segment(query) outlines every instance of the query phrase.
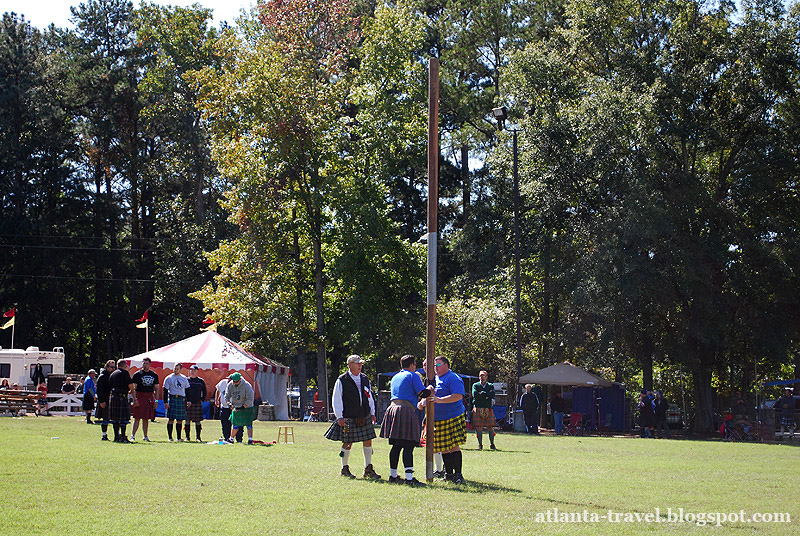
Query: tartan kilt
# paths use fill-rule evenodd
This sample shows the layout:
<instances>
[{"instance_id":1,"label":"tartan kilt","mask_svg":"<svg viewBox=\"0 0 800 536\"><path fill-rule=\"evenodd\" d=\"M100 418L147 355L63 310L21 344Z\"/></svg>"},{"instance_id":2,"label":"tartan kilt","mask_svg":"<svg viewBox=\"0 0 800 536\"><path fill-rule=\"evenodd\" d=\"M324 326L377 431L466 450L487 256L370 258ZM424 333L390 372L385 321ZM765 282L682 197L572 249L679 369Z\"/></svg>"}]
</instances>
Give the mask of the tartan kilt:
<instances>
[{"instance_id":1,"label":"tartan kilt","mask_svg":"<svg viewBox=\"0 0 800 536\"><path fill-rule=\"evenodd\" d=\"M104 425L109 423L108 416L109 418L109 405L107 401L105 408L101 407L99 403L95 406L95 416L96 420L101 421Z\"/></svg>"},{"instance_id":2,"label":"tartan kilt","mask_svg":"<svg viewBox=\"0 0 800 536\"><path fill-rule=\"evenodd\" d=\"M91 396L92 395L84 394L82 402L82 409L85 411L90 411L95 408L94 407L95 403L95 399Z\"/></svg>"},{"instance_id":3,"label":"tartan kilt","mask_svg":"<svg viewBox=\"0 0 800 536\"><path fill-rule=\"evenodd\" d=\"M153 399L153 393L143 393L137 392L136 395L139 405L132 408L132 416L136 419L150 419L155 406Z\"/></svg>"},{"instance_id":4,"label":"tartan kilt","mask_svg":"<svg viewBox=\"0 0 800 536\"><path fill-rule=\"evenodd\" d=\"M795 427L795 418L793 417L786 417L782 416L781 419L781 426L784 427L788 427L790 428Z\"/></svg>"},{"instance_id":5,"label":"tartan kilt","mask_svg":"<svg viewBox=\"0 0 800 536\"><path fill-rule=\"evenodd\" d=\"M385 413L380 430L380 437L389 439L391 444L393 440L398 440L409 441L418 446L421 432L420 423L415 410L411 405L406 406L392 401Z\"/></svg>"},{"instance_id":6,"label":"tartan kilt","mask_svg":"<svg viewBox=\"0 0 800 536\"><path fill-rule=\"evenodd\" d=\"M194 402L186 408L186 420L190 422L201 422L203 419L203 412L202 401L198 402Z\"/></svg>"},{"instance_id":7,"label":"tartan kilt","mask_svg":"<svg viewBox=\"0 0 800 536\"><path fill-rule=\"evenodd\" d=\"M446 420L434 422L433 452L446 452L455 449L461 444L466 443L466 428L464 415L463 414L454 418Z\"/></svg>"},{"instance_id":8,"label":"tartan kilt","mask_svg":"<svg viewBox=\"0 0 800 536\"><path fill-rule=\"evenodd\" d=\"M494 412L492 408L474 408L471 419L471 425L474 427L494 427L496 423Z\"/></svg>"},{"instance_id":9,"label":"tartan kilt","mask_svg":"<svg viewBox=\"0 0 800 536\"><path fill-rule=\"evenodd\" d=\"M130 420L130 405L127 394L123 395L111 395L109 407L108 421L113 424L128 424Z\"/></svg>"},{"instance_id":10,"label":"tartan kilt","mask_svg":"<svg viewBox=\"0 0 800 536\"><path fill-rule=\"evenodd\" d=\"M169 408L167 412L167 420L173 420L182 421L186 420L186 404L185 397L174 395L169 395Z\"/></svg>"},{"instance_id":11,"label":"tartan kilt","mask_svg":"<svg viewBox=\"0 0 800 536\"><path fill-rule=\"evenodd\" d=\"M254 405L250 407L246 408L233 409L233 410L230 416L230 421L233 426L239 428L244 426L247 427L251 427L256 415L256 409Z\"/></svg>"},{"instance_id":12,"label":"tartan kilt","mask_svg":"<svg viewBox=\"0 0 800 536\"><path fill-rule=\"evenodd\" d=\"M351 443L367 441L376 438L374 427L371 423L371 417L367 416L364 426L356 426L356 419L350 418L345 418L345 426L343 427L338 424L338 421L334 421L324 435L329 440L345 443Z\"/></svg>"}]
</instances>

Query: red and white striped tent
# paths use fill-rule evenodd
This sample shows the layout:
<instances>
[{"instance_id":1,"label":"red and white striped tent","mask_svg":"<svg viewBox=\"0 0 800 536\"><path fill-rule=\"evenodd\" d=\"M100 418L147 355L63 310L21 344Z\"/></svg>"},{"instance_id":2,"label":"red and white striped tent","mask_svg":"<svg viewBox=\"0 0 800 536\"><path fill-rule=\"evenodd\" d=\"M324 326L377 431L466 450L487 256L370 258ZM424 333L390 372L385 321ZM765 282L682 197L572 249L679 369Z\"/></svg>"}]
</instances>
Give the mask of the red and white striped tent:
<instances>
[{"instance_id":1,"label":"red and white striped tent","mask_svg":"<svg viewBox=\"0 0 800 536\"><path fill-rule=\"evenodd\" d=\"M246 350L236 343L212 330L188 338L126 359L131 367L131 374L142 367L143 359L148 356L151 360L151 367L159 376L161 385L177 363L181 363L184 369L183 373L188 375L188 368L193 365L197 365L199 369L199 376L204 379L210 396L218 382L235 371L241 373L255 388L257 397L261 397L264 403L275 405L276 417L281 420L289 420L288 407L287 388L290 372L289 368L256 353Z\"/></svg>"}]
</instances>

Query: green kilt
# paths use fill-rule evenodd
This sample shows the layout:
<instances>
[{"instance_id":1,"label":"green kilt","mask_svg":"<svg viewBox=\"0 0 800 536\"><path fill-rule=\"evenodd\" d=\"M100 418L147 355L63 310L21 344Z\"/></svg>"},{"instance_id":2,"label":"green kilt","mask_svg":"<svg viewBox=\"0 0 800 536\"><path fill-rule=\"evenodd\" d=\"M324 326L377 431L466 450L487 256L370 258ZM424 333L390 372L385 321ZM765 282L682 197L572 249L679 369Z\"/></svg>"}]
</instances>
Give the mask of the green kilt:
<instances>
[{"instance_id":1,"label":"green kilt","mask_svg":"<svg viewBox=\"0 0 800 536\"><path fill-rule=\"evenodd\" d=\"M466 442L466 433L465 418L463 414L454 418L446 420L434 422L433 447L433 452L446 452L451 450Z\"/></svg>"},{"instance_id":2,"label":"green kilt","mask_svg":"<svg viewBox=\"0 0 800 536\"><path fill-rule=\"evenodd\" d=\"M233 409L230 418L231 425L237 428L244 427L251 427L256 415L256 410L255 406L250 406L252 407Z\"/></svg>"}]
</instances>

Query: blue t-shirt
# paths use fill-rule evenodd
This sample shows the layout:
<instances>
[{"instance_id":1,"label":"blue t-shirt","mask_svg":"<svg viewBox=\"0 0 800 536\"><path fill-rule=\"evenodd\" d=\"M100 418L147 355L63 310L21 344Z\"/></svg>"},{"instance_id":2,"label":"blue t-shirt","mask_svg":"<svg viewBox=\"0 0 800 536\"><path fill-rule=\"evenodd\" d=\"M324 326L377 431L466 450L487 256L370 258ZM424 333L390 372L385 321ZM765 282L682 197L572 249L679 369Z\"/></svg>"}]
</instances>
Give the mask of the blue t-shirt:
<instances>
[{"instance_id":1,"label":"blue t-shirt","mask_svg":"<svg viewBox=\"0 0 800 536\"><path fill-rule=\"evenodd\" d=\"M451 419L464 414L464 410L463 397L465 393L463 380L451 370L445 374L436 378L436 384L435 395L438 397L444 397L453 394L461 394L463 399L449 403L436 403L435 408L435 421L439 421Z\"/></svg>"},{"instance_id":2,"label":"blue t-shirt","mask_svg":"<svg viewBox=\"0 0 800 536\"><path fill-rule=\"evenodd\" d=\"M83 390L84 396L89 395L95 398L96 394L96 389L94 380L89 376L87 376L84 381L84 385Z\"/></svg>"},{"instance_id":3,"label":"blue t-shirt","mask_svg":"<svg viewBox=\"0 0 800 536\"><path fill-rule=\"evenodd\" d=\"M391 381L391 400L397 399L406 400L415 405L420 398L416 395L426 388L418 375L407 370L402 370L394 376Z\"/></svg>"}]
</instances>

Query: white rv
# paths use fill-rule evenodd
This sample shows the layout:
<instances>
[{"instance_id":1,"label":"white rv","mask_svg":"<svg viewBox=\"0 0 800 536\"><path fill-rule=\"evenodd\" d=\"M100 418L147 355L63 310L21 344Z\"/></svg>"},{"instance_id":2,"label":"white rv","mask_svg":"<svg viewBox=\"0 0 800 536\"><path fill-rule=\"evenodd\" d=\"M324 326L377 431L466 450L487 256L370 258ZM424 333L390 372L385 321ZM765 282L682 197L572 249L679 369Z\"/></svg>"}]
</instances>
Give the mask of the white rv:
<instances>
[{"instance_id":1,"label":"white rv","mask_svg":"<svg viewBox=\"0 0 800 536\"><path fill-rule=\"evenodd\" d=\"M29 347L25 350L17 349L0 349L0 379L7 378L10 384L18 383L21 389L32 386L31 371L36 364L41 364L45 376L52 374L64 374L65 358L63 347L57 347L50 351L40 351L38 347Z\"/></svg>"}]
</instances>

